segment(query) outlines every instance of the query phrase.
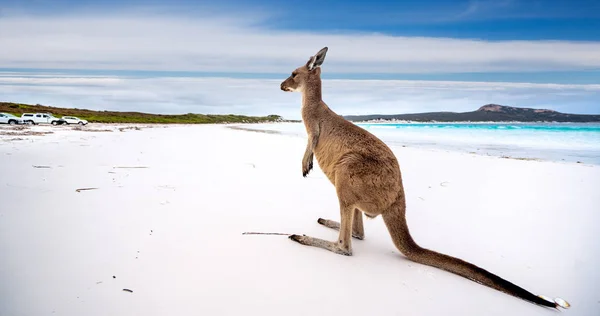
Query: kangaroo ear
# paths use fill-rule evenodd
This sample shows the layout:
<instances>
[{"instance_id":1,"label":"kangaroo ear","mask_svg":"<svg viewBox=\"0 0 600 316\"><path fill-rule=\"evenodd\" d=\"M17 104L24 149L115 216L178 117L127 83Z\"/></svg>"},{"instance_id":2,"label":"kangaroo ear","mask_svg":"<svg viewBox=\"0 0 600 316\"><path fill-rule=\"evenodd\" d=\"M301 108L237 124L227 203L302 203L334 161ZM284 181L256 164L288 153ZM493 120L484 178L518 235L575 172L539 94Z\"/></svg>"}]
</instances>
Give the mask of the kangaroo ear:
<instances>
[{"instance_id":1,"label":"kangaroo ear","mask_svg":"<svg viewBox=\"0 0 600 316\"><path fill-rule=\"evenodd\" d=\"M311 57L308 61L306 65L309 71L311 71L318 67L319 67L323 64L326 54L328 50L328 47L324 47L314 56Z\"/></svg>"}]
</instances>

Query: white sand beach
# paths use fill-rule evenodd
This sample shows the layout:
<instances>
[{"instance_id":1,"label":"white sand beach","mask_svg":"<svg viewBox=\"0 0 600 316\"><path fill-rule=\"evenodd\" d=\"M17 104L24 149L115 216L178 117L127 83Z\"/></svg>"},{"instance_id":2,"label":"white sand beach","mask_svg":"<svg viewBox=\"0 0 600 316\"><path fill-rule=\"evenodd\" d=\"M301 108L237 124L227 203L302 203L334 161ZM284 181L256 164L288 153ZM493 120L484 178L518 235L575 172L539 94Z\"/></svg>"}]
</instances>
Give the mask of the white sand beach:
<instances>
[{"instance_id":1,"label":"white sand beach","mask_svg":"<svg viewBox=\"0 0 600 316\"><path fill-rule=\"evenodd\" d=\"M339 220L336 192L317 166L307 178L302 177L301 162L306 140L298 136L230 129L223 125L144 126L123 129L123 125L92 124L78 131L68 127L31 126L31 131L55 131L44 135L16 135L0 129L0 316L43 315L503 315L555 315L558 311L540 307L438 269L410 262L395 248L381 218L365 221L366 240L353 240L353 257L342 256L317 248L303 246L279 235L242 235L246 232L272 232L309 235L334 241L338 232L317 224L317 217ZM562 315L597 315L600 305L600 167L587 164L513 160L463 153L400 146L393 148L401 165L408 206L407 215L413 237L422 246L467 260L537 294L565 299L573 306Z\"/></svg>"}]
</instances>

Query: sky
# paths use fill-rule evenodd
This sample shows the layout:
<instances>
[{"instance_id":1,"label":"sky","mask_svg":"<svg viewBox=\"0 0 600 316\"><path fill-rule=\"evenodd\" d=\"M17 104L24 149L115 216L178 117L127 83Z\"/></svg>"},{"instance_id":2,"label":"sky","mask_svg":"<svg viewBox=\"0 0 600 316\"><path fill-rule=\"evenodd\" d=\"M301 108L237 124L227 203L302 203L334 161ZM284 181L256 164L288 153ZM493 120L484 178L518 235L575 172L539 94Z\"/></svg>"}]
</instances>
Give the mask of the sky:
<instances>
[{"instance_id":1,"label":"sky","mask_svg":"<svg viewBox=\"0 0 600 316\"><path fill-rule=\"evenodd\" d=\"M288 118L299 118L300 95L280 92L279 84L295 68L302 65L323 46L330 47L321 71L324 82L324 100L340 114L407 113L430 111L469 111L489 102L523 107L548 108L571 113L600 114L600 1L576 0L527 0L343 1L307 0L289 5L273 0L237 1L207 1L173 0L169 1L111 0L0 0L0 100L95 109L128 110L156 113L230 113L255 115L278 114Z\"/></svg>"}]
</instances>

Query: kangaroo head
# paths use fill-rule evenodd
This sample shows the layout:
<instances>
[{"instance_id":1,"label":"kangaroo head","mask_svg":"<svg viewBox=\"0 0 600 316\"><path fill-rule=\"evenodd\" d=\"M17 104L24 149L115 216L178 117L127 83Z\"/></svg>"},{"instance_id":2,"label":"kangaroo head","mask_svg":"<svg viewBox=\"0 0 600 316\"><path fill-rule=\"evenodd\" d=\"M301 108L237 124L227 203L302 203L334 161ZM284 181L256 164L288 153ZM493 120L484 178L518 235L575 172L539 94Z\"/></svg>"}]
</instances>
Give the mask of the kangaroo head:
<instances>
[{"instance_id":1,"label":"kangaroo head","mask_svg":"<svg viewBox=\"0 0 600 316\"><path fill-rule=\"evenodd\" d=\"M320 67L324 61L328 48L324 47L315 55L310 57L306 64L298 68L293 71L290 77L289 77L281 83L281 90L288 92L301 92L304 87L312 82L318 82L320 79L320 74L321 72Z\"/></svg>"}]
</instances>

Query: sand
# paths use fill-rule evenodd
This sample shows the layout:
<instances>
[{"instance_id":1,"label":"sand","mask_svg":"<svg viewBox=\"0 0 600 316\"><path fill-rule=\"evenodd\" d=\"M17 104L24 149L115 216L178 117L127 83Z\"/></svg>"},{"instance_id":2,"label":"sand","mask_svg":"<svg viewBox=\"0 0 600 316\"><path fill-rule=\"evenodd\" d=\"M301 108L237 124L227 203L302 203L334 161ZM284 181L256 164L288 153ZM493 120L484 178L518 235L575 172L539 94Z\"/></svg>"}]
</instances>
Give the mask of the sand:
<instances>
[{"instance_id":1,"label":"sand","mask_svg":"<svg viewBox=\"0 0 600 316\"><path fill-rule=\"evenodd\" d=\"M537 306L438 269L409 262L395 249L381 218L365 221L366 240L353 240L354 256L347 257L292 242L284 235L242 235L246 232L298 233L334 240L338 233L316 223L318 217L338 219L338 206L334 189L317 167L306 179L301 176L301 160L306 140L301 137L229 129L225 126L158 126L119 130L121 126L92 124L80 131L67 127L34 126L30 129L54 133L37 135L0 135L0 315L455 315L553 315L558 312ZM599 167L590 165L516 160L434 150L393 147L401 164L407 196L409 225L416 240L423 246L468 260L538 294L563 298L573 305L564 315L595 315L600 308ZM91 133L88 129L111 130Z\"/></svg>"}]
</instances>

